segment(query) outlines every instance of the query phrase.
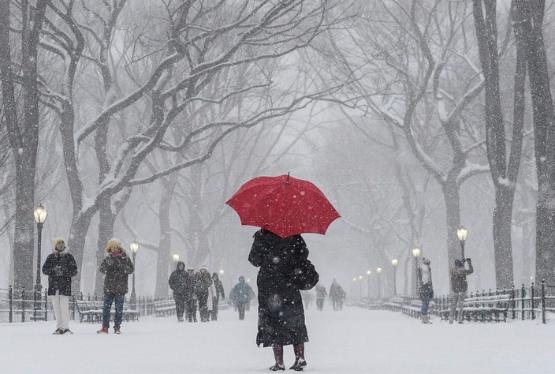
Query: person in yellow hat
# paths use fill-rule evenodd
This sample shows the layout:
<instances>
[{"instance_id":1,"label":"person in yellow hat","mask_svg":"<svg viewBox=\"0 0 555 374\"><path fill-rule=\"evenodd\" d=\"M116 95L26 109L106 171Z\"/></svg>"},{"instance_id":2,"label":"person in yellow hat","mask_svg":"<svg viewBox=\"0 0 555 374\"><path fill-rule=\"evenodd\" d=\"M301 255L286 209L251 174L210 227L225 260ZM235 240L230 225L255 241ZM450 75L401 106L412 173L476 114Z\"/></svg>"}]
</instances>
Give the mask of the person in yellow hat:
<instances>
[{"instance_id":1,"label":"person in yellow hat","mask_svg":"<svg viewBox=\"0 0 555 374\"><path fill-rule=\"evenodd\" d=\"M104 284L104 294L103 319L102 328L97 332L100 334L108 333L110 320L110 312L112 304L115 303L114 333L119 334L123 315L123 308L125 299L125 295L128 291L128 276L134 272L134 265L124 250L121 242L117 239L110 239L107 243L105 250L107 254L100 266L99 271L105 275Z\"/></svg>"},{"instance_id":2,"label":"person in yellow hat","mask_svg":"<svg viewBox=\"0 0 555 374\"><path fill-rule=\"evenodd\" d=\"M62 335L68 333L72 333L69 327L69 298L71 295L71 278L78 273L77 265L74 258L66 249L65 240L60 237L53 240L53 253L48 255L42 268L42 273L48 276L48 294L51 298L55 316L57 327L53 334L58 335Z\"/></svg>"}]
</instances>

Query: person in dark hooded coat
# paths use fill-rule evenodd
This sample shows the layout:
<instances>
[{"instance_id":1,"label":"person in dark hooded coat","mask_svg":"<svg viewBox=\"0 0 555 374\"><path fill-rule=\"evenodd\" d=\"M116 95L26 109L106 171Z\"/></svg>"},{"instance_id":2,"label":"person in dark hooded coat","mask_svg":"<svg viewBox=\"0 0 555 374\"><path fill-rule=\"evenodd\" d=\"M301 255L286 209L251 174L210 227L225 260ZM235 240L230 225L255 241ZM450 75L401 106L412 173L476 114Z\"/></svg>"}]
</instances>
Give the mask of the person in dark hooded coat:
<instances>
[{"instance_id":1,"label":"person in dark hooded coat","mask_svg":"<svg viewBox=\"0 0 555 374\"><path fill-rule=\"evenodd\" d=\"M183 322L183 317L187 295L187 288L189 280L189 275L185 269L185 262L179 261L176 266L176 270L171 273L169 280L169 285L173 292L173 296L175 301L176 307L176 315L179 322Z\"/></svg>"},{"instance_id":2,"label":"person in dark hooded coat","mask_svg":"<svg viewBox=\"0 0 555 374\"><path fill-rule=\"evenodd\" d=\"M269 369L273 371L284 370L283 353L283 345L293 345L295 354L295 363L290 369L301 371L306 365L304 354L304 343L309 341L306 326L302 299L300 291L312 288L318 282L318 274L308 259L308 249L302 237L298 235L282 238L266 229L262 229L254 235L254 241L249 256L249 260L253 266L260 267L257 280L259 308L258 334L256 340L257 344L265 347L272 346L276 363Z\"/></svg>"}]
</instances>

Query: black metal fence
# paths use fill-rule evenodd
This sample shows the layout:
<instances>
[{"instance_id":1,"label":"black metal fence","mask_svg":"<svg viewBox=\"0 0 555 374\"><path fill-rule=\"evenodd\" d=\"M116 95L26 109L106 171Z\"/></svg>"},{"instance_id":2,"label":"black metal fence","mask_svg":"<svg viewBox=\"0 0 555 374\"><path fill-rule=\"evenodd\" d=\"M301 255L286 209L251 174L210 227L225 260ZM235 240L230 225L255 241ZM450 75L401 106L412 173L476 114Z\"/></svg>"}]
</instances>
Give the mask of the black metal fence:
<instances>
[{"instance_id":1,"label":"black metal fence","mask_svg":"<svg viewBox=\"0 0 555 374\"><path fill-rule=\"evenodd\" d=\"M523 284L518 288L475 291L468 294L463 311L467 311L469 315L482 316L487 315L489 320L540 320L545 324L548 320L550 315L555 312L555 285L548 285L543 281L539 284L532 283L528 286ZM371 309L383 309L402 312L413 317L420 317L420 302L419 297L399 296L386 300L366 300L359 305ZM429 312L443 318L449 315L452 303L452 295L437 296L430 305Z\"/></svg>"},{"instance_id":2,"label":"black metal fence","mask_svg":"<svg viewBox=\"0 0 555 374\"><path fill-rule=\"evenodd\" d=\"M0 323L10 323L34 321L45 321L54 319L53 310L50 296L48 296L47 289L38 292L34 290L15 289L11 286L7 289L0 289ZM133 300L126 298L126 304L133 310L137 311L140 316L149 316L155 314L155 302L160 300L152 297L144 296L140 296ZM84 295L80 293L70 296L70 318L74 320L80 320L79 315L79 301L102 301L102 298L94 295Z\"/></svg>"}]
</instances>

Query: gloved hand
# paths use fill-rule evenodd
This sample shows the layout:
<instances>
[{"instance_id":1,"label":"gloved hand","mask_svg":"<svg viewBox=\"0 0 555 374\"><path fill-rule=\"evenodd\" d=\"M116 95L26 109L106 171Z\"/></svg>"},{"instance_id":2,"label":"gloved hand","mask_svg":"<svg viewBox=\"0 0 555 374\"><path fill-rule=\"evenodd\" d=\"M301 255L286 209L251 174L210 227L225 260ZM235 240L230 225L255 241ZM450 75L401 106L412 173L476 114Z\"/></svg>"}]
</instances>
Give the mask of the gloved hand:
<instances>
[{"instance_id":1,"label":"gloved hand","mask_svg":"<svg viewBox=\"0 0 555 374\"><path fill-rule=\"evenodd\" d=\"M63 270L61 266L60 265L56 265L58 266L55 266L53 270L55 275L58 276L63 276Z\"/></svg>"}]
</instances>

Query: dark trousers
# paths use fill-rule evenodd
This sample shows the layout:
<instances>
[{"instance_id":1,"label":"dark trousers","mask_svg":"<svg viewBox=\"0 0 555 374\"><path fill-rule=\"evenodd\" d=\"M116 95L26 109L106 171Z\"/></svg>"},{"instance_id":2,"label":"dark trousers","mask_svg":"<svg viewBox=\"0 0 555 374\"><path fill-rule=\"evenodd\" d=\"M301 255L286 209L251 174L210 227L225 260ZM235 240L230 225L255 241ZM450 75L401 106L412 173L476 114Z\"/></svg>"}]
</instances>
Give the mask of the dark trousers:
<instances>
[{"instance_id":1,"label":"dark trousers","mask_svg":"<svg viewBox=\"0 0 555 374\"><path fill-rule=\"evenodd\" d=\"M247 304L248 303L237 303L237 309L239 313L239 318L240 320L244 320L245 316L245 311Z\"/></svg>"},{"instance_id":2,"label":"dark trousers","mask_svg":"<svg viewBox=\"0 0 555 374\"><path fill-rule=\"evenodd\" d=\"M184 314L185 308L185 299L183 296L174 294L174 298L176 306L176 315L178 318L182 318Z\"/></svg>"},{"instance_id":3,"label":"dark trousers","mask_svg":"<svg viewBox=\"0 0 555 374\"><path fill-rule=\"evenodd\" d=\"M191 297L186 300L186 317L189 322L197 322L197 318L196 315L197 311L196 304L196 300L192 297Z\"/></svg>"},{"instance_id":4,"label":"dark trousers","mask_svg":"<svg viewBox=\"0 0 555 374\"><path fill-rule=\"evenodd\" d=\"M323 310L324 303L324 299L322 298L318 298L316 301L317 305L317 309L321 311Z\"/></svg>"},{"instance_id":5,"label":"dark trousers","mask_svg":"<svg viewBox=\"0 0 555 374\"><path fill-rule=\"evenodd\" d=\"M104 296L103 315L103 327L109 327L112 303L116 304L115 305L115 314L114 327L118 329L121 325L123 315L124 295L117 295L107 294Z\"/></svg>"},{"instance_id":6,"label":"dark trousers","mask_svg":"<svg viewBox=\"0 0 555 374\"><path fill-rule=\"evenodd\" d=\"M207 322L209 319L209 313L207 304L208 298L208 291L204 292L201 292L197 294L198 302L198 306L201 322Z\"/></svg>"}]
</instances>

